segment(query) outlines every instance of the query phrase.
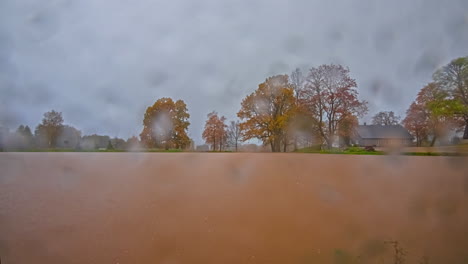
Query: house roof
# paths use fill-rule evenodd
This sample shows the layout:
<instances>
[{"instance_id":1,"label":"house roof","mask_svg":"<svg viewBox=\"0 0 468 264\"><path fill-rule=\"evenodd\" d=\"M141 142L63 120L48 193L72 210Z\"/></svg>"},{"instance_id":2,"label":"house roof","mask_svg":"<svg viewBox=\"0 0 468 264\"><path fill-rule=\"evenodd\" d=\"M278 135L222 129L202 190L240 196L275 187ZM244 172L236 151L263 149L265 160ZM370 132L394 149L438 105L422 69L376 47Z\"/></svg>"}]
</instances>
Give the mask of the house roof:
<instances>
[{"instance_id":1,"label":"house roof","mask_svg":"<svg viewBox=\"0 0 468 264\"><path fill-rule=\"evenodd\" d=\"M357 133L361 138L366 139L404 139L412 139L412 137L406 129L400 125L359 125L357 128Z\"/></svg>"}]
</instances>

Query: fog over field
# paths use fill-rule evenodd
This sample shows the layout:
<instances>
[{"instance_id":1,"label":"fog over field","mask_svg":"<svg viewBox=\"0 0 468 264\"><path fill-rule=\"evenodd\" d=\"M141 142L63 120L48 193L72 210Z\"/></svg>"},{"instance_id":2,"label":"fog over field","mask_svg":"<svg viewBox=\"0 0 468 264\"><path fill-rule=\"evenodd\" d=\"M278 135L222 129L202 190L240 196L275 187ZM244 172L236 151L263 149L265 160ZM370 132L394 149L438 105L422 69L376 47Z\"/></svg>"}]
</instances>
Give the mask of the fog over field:
<instances>
[{"instance_id":1,"label":"fog over field","mask_svg":"<svg viewBox=\"0 0 468 264\"><path fill-rule=\"evenodd\" d=\"M396 263L393 242L398 242L399 259L407 263L468 263L468 159L460 157L421 157L300 154L164 153L0 153L0 257L3 263L283 263Z\"/></svg>"},{"instance_id":2,"label":"fog over field","mask_svg":"<svg viewBox=\"0 0 468 264\"><path fill-rule=\"evenodd\" d=\"M361 98L370 101L370 116L379 110L391 109L402 116L420 88L430 81L433 71L454 58L468 55L468 2L464 0L377 1L373 0L355 1L338 0L326 1L214 0L190 1L186 0L166 1L84 0L80 1L58 0L39 1L25 0L1 0L0 6L0 123L11 128L24 124L34 128L44 112L54 109L62 112L67 123L81 129L84 134L98 133L127 138L141 132L144 110L158 98L166 96L183 99L187 103L191 116L190 136L198 144L202 143L201 134L206 114L214 110L230 119L234 118L243 97L253 91L267 76L290 73L296 66L305 69L323 64L340 63L350 68L352 77L357 80Z\"/></svg>"}]
</instances>

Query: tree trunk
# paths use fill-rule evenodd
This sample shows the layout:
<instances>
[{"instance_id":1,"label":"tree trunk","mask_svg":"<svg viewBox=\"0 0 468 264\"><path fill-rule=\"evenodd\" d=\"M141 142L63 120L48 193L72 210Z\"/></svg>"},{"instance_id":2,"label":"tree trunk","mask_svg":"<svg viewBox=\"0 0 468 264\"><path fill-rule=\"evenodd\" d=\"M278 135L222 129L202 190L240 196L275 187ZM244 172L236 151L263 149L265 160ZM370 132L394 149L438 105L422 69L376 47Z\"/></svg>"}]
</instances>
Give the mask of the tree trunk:
<instances>
[{"instance_id":1,"label":"tree trunk","mask_svg":"<svg viewBox=\"0 0 468 264\"><path fill-rule=\"evenodd\" d=\"M280 152L281 150L281 141L277 139L276 139L271 142L272 152Z\"/></svg>"},{"instance_id":2,"label":"tree trunk","mask_svg":"<svg viewBox=\"0 0 468 264\"><path fill-rule=\"evenodd\" d=\"M223 138L221 135L219 142L219 150L221 153L222 149L222 144Z\"/></svg>"},{"instance_id":3,"label":"tree trunk","mask_svg":"<svg viewBox=\"0 0 468 264\"><path fill-rule=\"evenodd\" d=\"M434 136L430 144L430 147L433 147L436 141L437 138L438 137Z\"/></svg>"},{"instance_id":4,"label":"tree trunk","mask_svg":"<svg viewBox=\"0 0 468 264\"><path fill-rule=\"evenodd\" d=\"M283 150L283 152L286 152L287 148L287 144L288 140L286 136L284 139Z\"/></svg>"},{"instance_id":5,"label":"tree trunk","mask_svg":"<svg viewBox=\"0 0 468 264\"><path fill-rule=\"evenodd\" d=\"M275 151L273 152L281 152L281 147L280 143L276 143L278 144L275 144Z\"/></svg>"},{"instance_id":6,"label":"tree trunk","mask_svg":"<svg viewBox=\"0 0 468 264\"><path fill-rule=\"evenodd\" d=\"M463 139L468 139L468 119L466 119L465 122L465 128L463 136Z\"/></svg>"},{"instance_id":7,"label":"tree trunk","mask_svg":"<svg viewBox=\"0 0 468 264\"><path fill-rule=\"evenodd\" d=\"M327 149L330 149L328 150L332 149L333 142L332 141L330 138L325 138L326 146L327 144Z\"/></svg>"}]
</instances>

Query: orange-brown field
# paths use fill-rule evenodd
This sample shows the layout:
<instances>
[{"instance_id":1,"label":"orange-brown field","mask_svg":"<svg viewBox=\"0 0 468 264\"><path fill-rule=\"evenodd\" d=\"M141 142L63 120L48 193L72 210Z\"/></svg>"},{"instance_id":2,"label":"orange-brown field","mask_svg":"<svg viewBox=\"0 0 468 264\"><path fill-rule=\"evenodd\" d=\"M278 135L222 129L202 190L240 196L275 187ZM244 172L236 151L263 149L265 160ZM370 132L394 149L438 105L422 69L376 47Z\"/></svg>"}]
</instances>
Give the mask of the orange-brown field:
<instances>
[{"instance_id":1,"label":"orange-brown field","mask_svg":"<svg viewBox=\"0 0 468 264\"><path fill-rule=\"evenodd\" d=\"M397 241L406 252L405 263L419 263L424 255L431 263L468 263L468 159L459 157L357 156L349 155L292 154L177 153L0 153L0 256L2 264L53 263L160 263L164 264L191 263L394 263L393 247L383 241Z\"/></svg>"}]
</instances>

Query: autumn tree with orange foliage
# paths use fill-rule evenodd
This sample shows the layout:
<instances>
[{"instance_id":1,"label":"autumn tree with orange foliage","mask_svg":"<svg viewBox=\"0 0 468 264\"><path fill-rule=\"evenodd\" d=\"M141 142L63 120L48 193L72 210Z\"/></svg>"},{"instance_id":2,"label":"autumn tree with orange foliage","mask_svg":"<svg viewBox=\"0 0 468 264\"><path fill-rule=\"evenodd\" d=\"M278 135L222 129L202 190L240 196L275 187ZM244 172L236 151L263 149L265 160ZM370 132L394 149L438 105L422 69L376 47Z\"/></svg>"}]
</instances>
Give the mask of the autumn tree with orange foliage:
<instances>
[{"instance_id":1,"label":"autumn tree with orange foliage","mask_svg":"<svg viewBox=\"0 0 468 264\"><path fill-rule=\"evenodd\" d=\"M287 129L293 133L290 133L293 140L294 150L296 151L298 148L299 141L310 138L314 134L315 130L313 128L315 123L313 119L301 106L300 101L300 97L302 94L305 83L305 78L300 68L296 68L290 75L290 82L293 88L297 108L293 119L290 123L290 127L291 128Z\"/></svg>"},{"instance_id":2,"label":"autumn tree with orange foliage","mask_svg":"<svg viewBox=\"0 0 468 264\"><path fill-rule=\"evenodd\" d=\"M424 116L426 119L426 128L428 132L432 137L430 144L430 146L433 146L438 138L439 138L444 134L444 130L449 127L452 122L450 116L445 114L445 110L448 106L447 97L447 93L441 89L437 83L433 82L423 87L420 91L417 96L416 102L421 105L424 112Z\"/></svg>"},{"instance_id":3,"label":"autumn tree with orange foliage","mask_svg":"<svg viewBox=\"0 0 468 264\"><path fill-rule=\"evenodd\" d=\"M43 114L42 123L37 126L35 132L36 138L41 139L46 142L46 146L49 148L55 148L57 144L57 140L59 137L64 127L63 123L64 121L61 112L56 111L52 110Z\"/></svg>"},{"instance_id":4,"label":"autumn tree with orange foliage","mask_svg":"<svg viewBox=\"0 0 468 264\"><path fill-rule=\"evenodd\" d=\"M406 113L406 117L402 122L404 126L409 132L416 140L416 146L422 146L422 144L427 138L428 133L427 118L426 112L423 105L416 103L418 102L413 102L410 106Z\"/></svg>"},{"instance_id":5,"label":"autumn tree with orange foliage","mask_svg":"<svg viewBox=\"0 0 468 264\"><path fill-rule=\"evenodd\" d=\"M280 152L283 145L283 151L286 151L286 147L288 140L287 135L289 122L294 114L295 110L295 98L293 88L289 81L288 75L278 75L266 79L266 81L260 84L257 89L251 94L244 98L241 104L241 110L236 114L241 120L240 126L242 133L243 141L255 138L260 139L266 145L270 145L273 152Z\"/></svg>"},{"instance_id":6,"label":"autumn tree with orange foliage","mask_svg":"<svg viewBox=\"0 0 468 264\"><path fill-rule=\"evenodd\" d=\"M188 112L186 104L183 100L178 100L175 102L170 98L161 98L156 101L153 106L148 107L145 113L143 123L144 128L140 135L141 141L149 148L163 148L167 149L171 148L184 149L190 144L190 139L187 134L188 127L190 124L188 120L190 116Z\"/></svg>"},{"instance_id":7,"label":"autumn tree with orange foliage","mask_svg":"<svg viewBox=\"0 0 468 264\"><path fill-rule=\"evenodd\" d=\"M183 100L177 100L175 103L175 117L173 121L174 127L173 140L175 147L179 149L179 148L183 149L187 148L191 144L191 140L187 134L188 126L190 125L189 121L190 115L188 112L187 106Z\"/></svg>"},{"instance_id":8,"label":"autumn tree with orange foliage","mask_svg":"<svg viewBox=\"0 0 468 264\"><path fill-rule=\"evenodd\" d=\"M421 146L427 139L431 138L429 145L433 146L438 138L444 135L449 130L461 130L464 126L464 131L463 138L468 139L468 57L461 57L451 61L450 63L438 69L433 75L434 82L428 84L420 90L415 101L411 105L406 114L403 124L416 139L417 146Z\"/></svg>"},{"instance_id":9,"label":"autumn tree with orange foliage","mask_svg":"<svg viewBox=\"0 0 468 264\"><path fill-rule=\"evenodd\" d=\"M358 94L356 81L350 77L348 68L338 65L330 64L332 65L322 65L316 68L311 68L306 79L306 84L299 99L302 107L306 108L309 113L315 117L318 132L326 143L328 148L332 147L334 140L338 135L337 131L343 122L349 121L350 116L359 117L363 116L367 111L367 102L358 100Z\"/></svg>"},{"instance_id":10,"label":"autumn tree with orange foliage","mask_svg":"<svg viewBox=\"0 0 468 264\"><path fill-rule=\"evenodd\" d=\"M226 131L227 126L225 123L226 118L223 116L219 117L217 112L213 111L207 115L208 119L205 124L204 133L203 131L202 137L206 143L212 146L212 150L215 151L217 150L222 151L224 146L226 145L227 139L227 129Z\"/></svg>"},{"instance_id":11,"label":"autumn tree with orange foliage","mask_svg":"<svg viewBox=\"0 0 468 264\"><path fill-rule=\"evenodd\" d=\"M455 129L459 129L464 123L462 116L453 114L458 106L458 104L454 99L450 98L449 94L446 90L442 89L438 83L432 82L423 87L418 94L416 99L411 105L406 113L407 115L403 122L404 125L413 136L415 137L417 146L421 146L428 138L430 136L431 140L428 144L433 147L437 139L443 137L448 130Z\"/></svg>"}]
</instances>

